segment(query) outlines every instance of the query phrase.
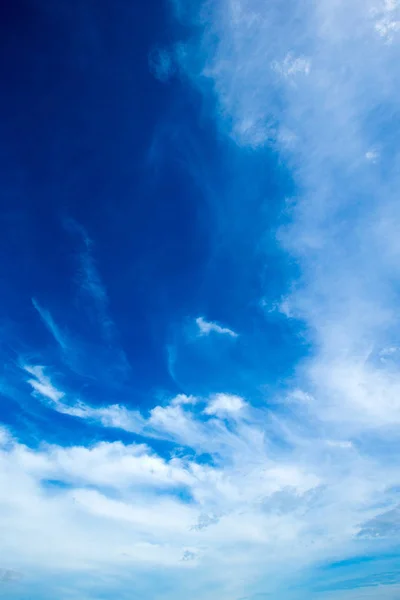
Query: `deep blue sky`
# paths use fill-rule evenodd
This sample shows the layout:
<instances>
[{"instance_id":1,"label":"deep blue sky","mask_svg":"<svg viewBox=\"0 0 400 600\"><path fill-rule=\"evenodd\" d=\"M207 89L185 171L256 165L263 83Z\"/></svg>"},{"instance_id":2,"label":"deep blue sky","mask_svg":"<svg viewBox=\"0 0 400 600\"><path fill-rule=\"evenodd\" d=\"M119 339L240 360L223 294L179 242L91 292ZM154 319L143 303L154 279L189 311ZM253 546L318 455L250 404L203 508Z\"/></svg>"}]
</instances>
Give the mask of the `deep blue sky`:
<instances>
[{"instance_id":1,"label":"deep blue sky","mask_svg":"<svg viewBox=\"0 0 400 600\"><path fill-rule=\"evenodd\" d=\"M148 405L157 393L205 393L210 384L239 393L252 377L251 392L257 395L257 388L287 373L296 343L287 327L274 318L267 323L257 302L268 292L278 297L285 285L280 270L284 262L273 247L269 258L256 246L268 221L280 214L282 196L291 184L272 152L259 158L250 152L246 158L246 179L236 173L235 162L239 160L235 147L223 145L210 118L205 114L202 97L175 78L165 85L155 78L149 68L149 54L156 47L189 37L191 29L173 25L163 2L81 2L18 2L2 8L1 50L8 59L2 62L1 75L6 91L1 98L3 159L1 164L2 196L0 259L4 327L8 330L2 353L11 363L19 353L33 353L36 363L54 359L55 344L32 305L32 297L47 310L62 329L83 341L81 382L93 402L111 401ZM67 225L71 219L84 229L93 242L93 256L108 296L110 316L117 326L115 343L126 353L127 367L124 377L104 373L104 362L112 371L113 349L102 338L89 302L78 292L80 235ZM210 358L208 348L193 348L182 329L187 321L203 314L211 320L226 322L251 338L232 349L223 346ZM168 348L183 354L175 382L169 373ZM252 188L245 212L230 198L229 186L245 194ZM198 179L198 174L205 173L213 198ZM274 352L264 353L270 342ZM285 364L278 357L285 352ZM37 424L44 439L43 425Z\"/></svg>"}]
</instances>

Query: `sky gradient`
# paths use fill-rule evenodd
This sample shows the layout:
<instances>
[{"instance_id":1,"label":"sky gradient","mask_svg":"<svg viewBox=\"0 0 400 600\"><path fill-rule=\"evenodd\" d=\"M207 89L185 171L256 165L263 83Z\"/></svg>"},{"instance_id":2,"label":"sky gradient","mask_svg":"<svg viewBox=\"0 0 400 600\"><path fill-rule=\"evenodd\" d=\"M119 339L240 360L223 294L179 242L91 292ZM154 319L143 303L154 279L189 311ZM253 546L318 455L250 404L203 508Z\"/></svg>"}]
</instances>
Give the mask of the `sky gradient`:
<instances>
[{"instance_id":1,"label":"sky gradient","mask_svg":"<svg viewBox=\"0 0 400 600\"><path fill-rule=\"evenodd\" d=\"M0 596L12 600L187 600L397 600L400 596L400 331L398 314L400 283L400 141L400 2L396 0L288 0L151 0L147 2L91 0L16 0L1 7L0 185L0 332Z\"/></svg>"}]
</instances>

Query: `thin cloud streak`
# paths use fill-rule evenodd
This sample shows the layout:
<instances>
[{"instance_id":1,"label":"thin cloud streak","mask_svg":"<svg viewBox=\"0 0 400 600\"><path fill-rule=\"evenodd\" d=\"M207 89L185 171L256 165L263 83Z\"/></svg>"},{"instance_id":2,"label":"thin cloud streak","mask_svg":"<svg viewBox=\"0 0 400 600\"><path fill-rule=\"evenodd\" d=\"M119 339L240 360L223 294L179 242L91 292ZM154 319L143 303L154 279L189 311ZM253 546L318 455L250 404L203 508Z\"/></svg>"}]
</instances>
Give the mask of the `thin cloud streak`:
<instances>
[{"instance_id":1,"label":"thin cloud streak","mask_svg":"<svg viewBox=\"0 0 400 600\"><path fill-rule=\"evenodd\" d=\"M66 228L72 233L78 235L84 248L78 252L80 266L78 276L78 282L81 292L87 295L96 308L101 329L105 339L111 341L115 334L115 325L109 314L109 301L107 292L100 275L93 254L93 242L83 226L71 219L66 222Z\"/></svg>"},{"instance_id":2,"label":"thin cloud streak","mask_svg":"<svg viewBox=\"0 0 400 600\"><path fill-rule=\"evenodd\" d=\"M233 338L238 337L238 334L232 330L226 327L223 327L214 322L207 321L202 317L197 317L196 322L199 331L198 335L202 336L206 336L212 333L216 333L222 335L227 335Z\"/></svg>"},{"instance_id":3,"label":"thin cloud streak","mask_svg":"<svg viewBox=\"0 0 400 600\"><path fill-rule=\"evenodd\" d=\"M69 347L67 340L65 336L55 322L50 312L42 307L35 298L32 298L32 303L46 327L60 347L62 351L67 351Z\"/></svg>"}]
</instances>

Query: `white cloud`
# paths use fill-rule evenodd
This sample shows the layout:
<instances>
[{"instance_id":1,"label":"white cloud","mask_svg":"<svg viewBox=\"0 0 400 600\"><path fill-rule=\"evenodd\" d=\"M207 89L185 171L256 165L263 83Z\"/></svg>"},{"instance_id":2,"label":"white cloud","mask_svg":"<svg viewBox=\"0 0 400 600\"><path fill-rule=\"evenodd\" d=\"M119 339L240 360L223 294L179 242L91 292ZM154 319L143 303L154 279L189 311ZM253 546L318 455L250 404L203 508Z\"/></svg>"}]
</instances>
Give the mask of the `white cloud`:
<instances>
[{"instance_id":1,"label":"white cloud","mask_svg":"<svg viewBox=\"0 0 400 600\"><path fill-rule=\"evenodd\" d=\"M379 157L379 153L377 150L371 149L372 150L367 151L365 155L365 158L369 161L373 163L375 163L378 161Z\"/></svg>"},{"instance_id":2,"label":"white cloud","mask_svg":"<svg viewBox=\"0 0 400 600\"><path fill-rule=\"evenodd\" d=\"M138 411L131 410L127 409L123 406L117 405L110 405L105 407L93 408L81 402L71 405L62 405L57 408L58 411L74 416L95 421L99 421L103 426L108 427L119 428L132 433L140 433L144 425L144 420Z\"/></svg>"},{"instance_id":3,"label":"white cloud","mask_svg":"<svg viewBox=\"0 0 400 600\"><path fill-rule=\"evenodd\" d=\"M200 569L206 581L226 600L240 592L240 579L260 581L269 578L267 589L287 583L287 564L310 566L316 561L332 559L339 552L351 553L359 531L367 530L371 521L395 507L395 488L400 482L397 466L369 459L351 440L340 436L326 438L310 432L304 415L282 421L278 416L250 406L240 397L227 394L214 394L206 403L203 416L198 407L205 401L180 395L165 406L155 406L147 417L118 405L94 409L82 403L66 404L67 395L54 394L55 387L42 367L28 367L28 372L46 384L44 390L34 390L48 399L50 388L55 410L139 434L144 438L170 441L180 446L179 459L172 446L170 456L162 456L146 444L100 442L88 447L78 446L66 447L44 444L31 450L4 432L0 454L0 502L4 516L0 553L7 547L11 567L21 572L62 568L72 573L83 570L88 575L100 565L104 572L117 573L129 567L146 577L143 564L169 570L177 585L186 586L186 568ZM314 400L298 390L299 405L313 409ZM212 455L209 464L195 462L197 453ZM222 576L232 564L236 566L234 576ZM50 539L53 545L51 558L45 559ZM182 560L188 550L196 560ZM191 501L183 503L181 493ZM226 423L225 416L235 417Z\"/></svg>"},{"instance_id":4,"label":"white cloud","mask_svg":"<svg viewBox=\"0 0 400 600\"><path fill-rule=\"evenodd\" d=\"M331 440L327 440L327 445L333 447L337 448L341 448L345 450L349 449L353 449L354 447L353 443L351 441Z\"/></svg>"},{"instance_id":5,"label":"white cloud","mask_svg":"<svg viewBox=\"0 0 400 600\"><path fill-rule=\"evenodd\" d=\"M207 406L204 411L205 414L212 415L226 415L239 413L246 405L242 398L238 396L227 394L220 393L214 395L209 402Z\"/></svg>"},{"instance_id":6,"label":"white cloud","mask_svg":"<svg viewBox=\"0 0 400 600\"><path fill-rule=\"evenodd\" d=\"M40 306L36 299L32 298L32 303L36 311L37 311L43 322L60 347L64 351L68 349L68 343L65 335L62 333L52 317L49 311Z\"/></svg>"},{"instance_id":7,"label":"white cloud","mask_svg":"<svg viewBox=\"0 0 400 600\"><path fill-rule=\"evenodd\" d=\"M288 561L302 565L333 556L340 547L351 549L353 536L361 528L358 524L378 517L382 509L373 506L377 489L386 489L398 481L398 473L377 465L374 469L357 451L340 445L336 451L347 455L331 464L336 445L314 442L308 449L299 445L291 456L278 455L266 445L252 448L243 442L257 437L260 424L252 424L249 433L239 428L231 434L237 440L229 446L223 429L210 430L208 440L212 449L218 445L217 465L202 465L189 458L162 458L145 445L100 442L90 447L64 447L43 444L34 451L15 440L0 449L0 503L2 507L0 553L7 549L8 565L30 578L31 568L40 573L62 569L69 574L71 586L78 571L87 576L101 568L108 577L132 568L140 576L147 577L144 564L161 569L159 578L174 577L177 585L187 586L184 556L188 549L196 558L191 565L202 573L202 578L226 600L240 591L240 578L269 577L270 583L289 580L286 571ZM192 499L190 503L183 503L175 489L184 486ZM228 564L235 565L235 571L227 573ZM220 442L216 445L213 437L220 435ZM203 593L199 591L195 597L200 599ZM244 546L247 558L243 559Z\"/></svg>"},{"instance_id":8,"label":"white cloud","mask_svg":"<svg viewBox=\"0 0 400 600\"><path fill-rule=\"evenodd\" d=\"M188 396L184 394L179 394L173 398L171 402L172 406L187 405L191 405L196 404L198 400L196 397L192 396Z\"/></svg>"},{"instance_id":9,"label":"white cloud","mask_svg":"<svg viewBox=\"0 0 400 600\"><path fill-rule=\"evenodd\" d=\"M220 326L216 323L206 321L203 317L199 317L195 320L199 330L199 335L208 335L211 333L217 333L223 335L227 335L234 338L238 337L238 334L232 330L228 328Z\"/></svg>"},{"instance_id":10,"label":"white cloud","mask_svg":"<svg viewBox=\"0 0 400 600\"><path fill-rule=\"evenodd\" d=\"M155 454L145 444L137 444L125 445L120 442L109 443L101 442L89 447L61 447L53 445L43 445L41 449L36 452L22 446L14 446L14 451L18 450L19 459L24 465L25 471L41 479L60 480L66 483L71 483L78 487L84 485L106 486L110 488L116 488L120 493L140 484L142 491L147 486L160 488L181 485L190 485L194 480L184 462L176 458L166 461Z\"/></svg>"},{"instance_id":11,"label":"white cloud","mask_svg":"<svg viewBox=\"0 0 400 600\"><path fill-rule=\"evenodd\" d=\"M34 392L56 403L57 403L65 396L64 392L57 389L52 383L49 377L46 376L44 372L44 367L40 366L32 366L26 365L22 368L29 374L34 376L34 380L33 378L28 379L27 382L33 388Z\"/></svg>"},{"instance_id":12,"label":"white cloud","mask_svg":"<svg viewBox=\"0 0 400 600\"><path fill-rule=\"evenodd\" d=\"M393 42L395 36L400 30L400 6L398 0L383 0L379 5L372 8L371 12L375 19L375 28L379 35L389 43Z\"/></svg>"},{"instance_id":13,"label":"white cloud","mask_svg":"<svg viewBox=\"0 0 400 600\"><path fill-rule=\"evenodd\" d=\"M309 59L305 57L295 57L289 52L286 56L283 61L273 61L272 68L281 75L287 78L296 76L300 74L305 75L309 75L311 67L311 64Z\"/></svg>"}]
</instances>

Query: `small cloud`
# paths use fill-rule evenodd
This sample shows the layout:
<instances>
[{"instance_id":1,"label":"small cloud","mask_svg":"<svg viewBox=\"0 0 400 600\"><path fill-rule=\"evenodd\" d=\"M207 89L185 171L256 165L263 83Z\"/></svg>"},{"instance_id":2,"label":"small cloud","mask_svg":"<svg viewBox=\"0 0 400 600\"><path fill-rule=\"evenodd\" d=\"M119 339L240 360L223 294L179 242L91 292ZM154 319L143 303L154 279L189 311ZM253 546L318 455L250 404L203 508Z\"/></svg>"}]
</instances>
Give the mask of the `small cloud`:
<instances>
[{"instance_id":1,"label":"small cloud","mask_svg":"<svg viewBox=\"0 0 400 600\"><path fill-rule=\"evenodd\" d=\"M393 34L400 30L400 21L388 19L389 18L384 18L377 22L376 26L375 26L378 33L390 43L393 39Z\"/></svg>"},{"instance_id":2,"label":"small cloud","mask_svg":"<svg viewBox=\"0 0 400 600\"><path fill-rule=\"evenodd\" d=\"M305 406L310 405L314 403L314 399L312 395L300 389L294 389L285 399L285 403L290 403L299 404Z\"/></svg>"},{"instance_id":3,"label":"small cloud","mask_svg":"<svg viewBox=\"0 0 400 600\"><path fill-rule=\"evenodd\" d=\"M282 301L277 308L279 312L288 318L292 318L293 317L293 313L291 305L288 299L287 298L282 300Z\"/></svg>"},{"instance_id":4,"label":"small cloud","mask_svg":"<svg viewBox=\"0 0 400 600\"><path fill-rule=\"evenodd\" d=\"M163 83L167 82L171 77L175 70L175 66L170 53L165 49L156 47L149 54L148 61L150 70L154 77Z\"/></svg>"},{"instance_id":5,"label":"small cloud","mask_svg":"<svg viewBox=\"0 0 400 600\"><path fill-rule=\"evenodd\" d=\"M381 357L393 356L395 354L399 351L399 348L395 346L390 346L382 349L379 354L380 354Z\"/></svg>"},{"instance_id":6,"label":"small cloud","mask_svg":"<svg viewBox=\"0 0 400 600\"><path fill-rule=\"evenodd\" d=\"M79 260L79 269L77 277L80 292L89 298L96 310L99 324L101 328L104 339L108 342L114 342L116 338L116 327L109 313L109 301L106 287L104 284L95 259L93 253L94 244L84 227L72 219L68 219L65 223L66 230L79 238L81 243L81 248L78 254ZM122 357L125 363L125 357Z\"/></svg>"},{"instance_id":7,"label":"small cloud","mask_svg":"<svg viewBox=\"0 0 400 600\"><path fill-rule=\"evenodd\" d=\"M379 156L379 152L373 149L370 149L370 150L366 152L365 157L367 160L373 163L375 163L378 161L380 154Z\"/></svg>"},{"instance_id":8,"label":"small cloud","mask_svg":"<svg viewBox=\"0 0 400 600\"><path fill-rule=\"evenodd\" d=\"M198 519L197 523L190 529L196 531L201 531L205 529L210 526L218 523L220 519L217 515L201 514Z\"/></svg>"},{"instance_id":9,"label":"small cloud","mask_svg":"<svg viewBox=\"0 0 400 600\"><path fill-rule=\"evenodd\" d=\"M326 443L327 446L333 447L341 449L353 449L354 447L353 443L351 441L341 440L327 440Z\"/></svg>"},{"instance_id":10,"label":"small cloud","mask_svg":"<svg viewBox=\"0 0 400 600\"><path fill-rule=\"evenodd\" d=\"M284 148L293 150L298 142L298 136L290 129L282 125L277 132L277 142Z\"/></svg>"},{"instance_id":11,"label":"small cloud","mask_svg":"<svg viewBox=\"0 0 400 600\"><path fill-rule=\"evenodd\" d=\"M398 359L399 352L399 348L395 346L388 346L383 348L382 348L380 352L379 353L379 359L381 363L386 363L397 360L395 359L397 358Z\"/></svg>"},{"instance_id":12,"label":"small cloud","mask_svg":"<svg viewBox=\"0 0 400 600\"><path fill-rule=\"evenodd\" d=\"M246 402L239 396L228 394L220 393L214 395L206 408L205 407L204 413L208 415L217 415L235 414L239 412L246 406Z\"/></svg>"},{"instance_id":13,"label":"small cloud","mask_svg":"<svg viewBox=\"0 0 400 600\"><path fill-rule=\"evenodd\" d=\"M276 136L276 128L266 118L260 118L255 115L246 115L235 124L233 131L234 136L236 140L240 140L240 143L247 145L253 148L257 148L262 146L269 141L272 141Z\"/></svg>"},{"instance_id":14,"label":"small cloud","mask_svg":"<svg viewBox=\"0 0 400 600\"><path fill-rule=\"evenodd\" d=\"M35 309L48 330L52 335L63 351L69 348L65 337L62 333L52 317L49 311L45 309L39 304L35 298L32 298L32 304Z\"/></svg>"},{"instance_id":15,"label":"small cloud","mask_svg":"<svg viewBox=\"0 0 400 600\"><path fill-rule=\"evenodd\" d=\"M25 365L23 368L26 372L34 376L34 379L28 379L27 382L33 388L34 392L51 400L56 403L57 403L65 396L64 392L57 389L52 383L49 377L45 375L43 366L33 366Z\"/></svg>"},{"instance_id":16,"label":"small cloud","mask_svg":"<svg viewBox=\"0 0 400 600\"><path fill-rule=\"evenodd\" d=\"M381 9L376 9L373 11L373 15L378 17L375 23L375 31L390 44L393 40L394 36L400 29L400 19L399 8L400 8L398 0L385 0Z\"/></svg>"},{"instance_id":17,"label":"small cloud","mask_svg":"<svg viewBox=\"0 0 400 600\"><path fill-rule=\"evenodd\" d=\"M275 313L273 312L279 313L283 315L289 319L294 317L292 306L291 302L290 302L289 298L283 298L278 302L274 303L271 305L264 299L261 300L260 305L262 308L266 309L268 313Z\"/></svg>"},{"instance_id":18,"label":"small cloud","mask_svg":"<svg viewBox=\"0 0 400 600\"><path fill-rule=\"evenodd\" d=\"M214 322L210 322L206 321L203 317L199 317L196 319L196 323L199 329L199 335L203 336L208 335L211 333L216 333L229 336L234 338L238 337L238 334L229 328L223 327Z\"/></svg>"},{"instance_id":19,"label":"small cloud","mask_svg":"<svg viewBox=\"0 0 400 600\"><path fill-rule=\"evenodd\" d=\"M195 404L197 402L197 398L193 396L188 396L184 394L180 394L171 400L170 404L174 406L191 405Z\"/></svg>"},{"instance_id":20,"label":"small cloud","mask_svg":"<svg viewBox=\"0 0 400 600\"><path fill-rule=\"evenodd\" d=\"M296 75L309 75L311 68L311 63L309 59L303 56L295 57L290 53L288 53L283 61L274 61L272 64L272 69L281 75L286 78L291 78Z\"/></svg>"},{"instance_id":21,"label":"small cloud","mask_svg":"<svg viewBox=\"0 0 400 600\"><path fill-rule=\"evenodd\" d=\"M186 550L183 554L181 561L185 562L194 560L197 558L197 554L195 552L188 550Z\"/></svg>"}]
</instances>

